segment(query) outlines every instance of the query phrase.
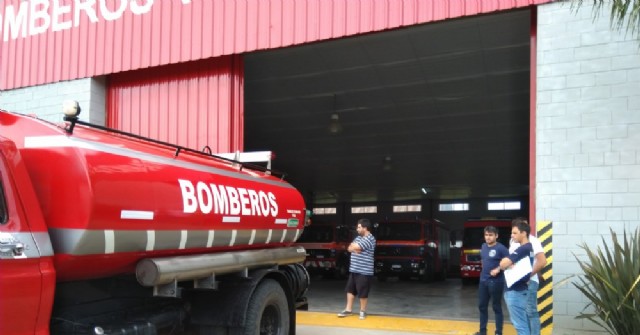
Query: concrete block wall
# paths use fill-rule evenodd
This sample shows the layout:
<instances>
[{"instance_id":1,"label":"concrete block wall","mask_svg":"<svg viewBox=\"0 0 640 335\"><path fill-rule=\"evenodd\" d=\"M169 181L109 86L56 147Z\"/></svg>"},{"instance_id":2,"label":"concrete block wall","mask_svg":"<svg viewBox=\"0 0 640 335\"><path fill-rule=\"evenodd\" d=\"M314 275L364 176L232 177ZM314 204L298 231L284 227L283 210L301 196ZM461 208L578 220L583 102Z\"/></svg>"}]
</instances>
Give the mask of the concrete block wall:
<instances>
[{"instance_id":1,"label":"concrete block wall","mask_svg":"<svg viewBox=\"0 0 640 335\"><path fill-rule=\"evenodd\" d=\"M26 114L33 114L43 119L53 122L61 122L63 117L62 112L62 104L64 100L70 99L78 101L82 109L80 116L81 120L103 125L105 125L106 115L106 80L102 77L97 77L68 81L4 91L0 91L0 108L9 111Z\"/></svg>"},{"instance_id":2,"label":"concrete block wall","mask_svg":"<svg viewBox=\"0 0 640 335\"><path fill-rule=\"evenodd\" d=\"M553 221L553 271L554 285L570 277L569 283L554 287L554 334L569 335L605 333L591 321L574 319L588 304L588 300L571 284L581 272L575 258L585 259L585 252L578 246L584 244L594 248L610 242L610 228L617 233L635 230L640 224L640 41L628 34L610 29L609 8L603 8L600 17L594 21L589 3L575 12L567 2L556 2L538 6L536 146L536 219Z\"/></svg>"}]
</instances>

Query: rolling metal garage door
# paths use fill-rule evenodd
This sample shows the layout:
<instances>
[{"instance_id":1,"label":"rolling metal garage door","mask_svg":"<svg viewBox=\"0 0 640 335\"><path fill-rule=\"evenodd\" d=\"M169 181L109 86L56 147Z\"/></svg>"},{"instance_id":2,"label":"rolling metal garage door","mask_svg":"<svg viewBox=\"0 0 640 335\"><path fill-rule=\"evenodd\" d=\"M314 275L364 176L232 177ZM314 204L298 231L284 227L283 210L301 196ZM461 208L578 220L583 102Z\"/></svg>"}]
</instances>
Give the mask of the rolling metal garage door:
<instances>
[{"instance_id":1,"label":"rolling metal garage door","mask_svg":"<svg viewBox=\"0 0 640 335\"><path fill-rule=\"evenodd\" d=\"M243 68L241 55L232 55L212 59L116 74L109 77L107 100L107 126L198 150L208 145L213 152L231 152L243 149Z\"/></svg>"}]
</instances>

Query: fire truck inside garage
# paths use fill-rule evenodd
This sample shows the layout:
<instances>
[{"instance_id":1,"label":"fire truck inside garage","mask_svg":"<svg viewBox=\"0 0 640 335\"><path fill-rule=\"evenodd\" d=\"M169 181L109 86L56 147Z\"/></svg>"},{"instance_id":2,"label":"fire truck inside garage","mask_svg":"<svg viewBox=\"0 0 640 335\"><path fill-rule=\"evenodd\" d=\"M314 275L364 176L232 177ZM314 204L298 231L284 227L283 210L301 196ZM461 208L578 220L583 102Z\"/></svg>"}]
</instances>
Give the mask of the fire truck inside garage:
<instances>
[{"instance_id":1,"label":"fire truck inside garage","mask_svg":"<svg viewBox=\"0 0 640 335\"><path fill-rule=\"evenodd\" d=\"M440 260L446 265L445 275L435 264L406 264L415 268L393 274L392 268L380 273L372 297L382 294L385 304L370 303L371 312L446 318L451 317L475 320L477 316L477 282L460 278L460 255L464 222L471 218L512 218L529 215L529 156L530 46L529 35L530 11L524 10L488 16L474 17L295 47L253 53L245 56L245 122L247 150L274 150L274 168L289 172L287 178L302 191L306 203L315 210L310 224L354 226L358 218L368 218L374 223L396 222L438 220L447 230L448 238L438 245L449 253ZM312 310L335 312L343 307L343 281L317 275L309 292ZM406 246L419 243L419 231L416 242L407 241L402 248L381 247L380 266L397 266L400 272L400 264L388 264L387 258L397 259L422 252L417 246L413 252ZM453 297L463 297L452 304Z\"/></svg>"}]
</instances>

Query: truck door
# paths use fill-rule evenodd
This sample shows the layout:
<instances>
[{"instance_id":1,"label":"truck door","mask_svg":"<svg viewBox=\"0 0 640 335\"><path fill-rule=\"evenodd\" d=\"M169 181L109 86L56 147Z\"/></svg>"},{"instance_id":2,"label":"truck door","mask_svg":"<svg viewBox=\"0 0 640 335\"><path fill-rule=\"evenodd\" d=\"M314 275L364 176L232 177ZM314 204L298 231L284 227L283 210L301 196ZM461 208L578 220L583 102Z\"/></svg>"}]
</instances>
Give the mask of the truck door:
<instances>
[{"instance_id":1,"label":"truck door","mask_svg":"<svg viewBox=\"0 0 640 335\"><path fill-rule=\"evenodd\" d=\"M34 234L28 222L31 217L40 218L40 222L34 223L44 226L39 206L25 168L13 143L0 136L0 334L47 334L55 280L55 274L52 263L52 251L46 231ZM34 195L26 199L36 203L23 203L21 193ZM41 258L41 252L48 250L49 257ZM18 185L32 189L18 190ZM50 290L49 294L42 295L44 290ZM27 214L26 210L36 212L36 214ZM21 184L25 179L30 182ZM21 167L22 171L15 171Z\"/></svg>"}]
</instances>

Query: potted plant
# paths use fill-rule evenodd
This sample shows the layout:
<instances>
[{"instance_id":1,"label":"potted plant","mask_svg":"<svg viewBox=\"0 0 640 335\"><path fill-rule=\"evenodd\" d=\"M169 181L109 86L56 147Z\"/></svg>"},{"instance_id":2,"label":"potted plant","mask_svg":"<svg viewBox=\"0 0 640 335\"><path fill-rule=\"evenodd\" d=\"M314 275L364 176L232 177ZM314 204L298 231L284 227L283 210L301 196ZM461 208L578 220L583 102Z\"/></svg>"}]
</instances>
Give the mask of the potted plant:
<instances>
[{"instance_id":1,"label":"potted plant","mask_svg":"<svg viewBox=\"0 0 640 335\"><path fill-rule=\"evenodd\" d=\"M612 243L607 244L603 236L604 251L599 247L594 251L584 242L580 247L586 251L587 259L583 260L576 258L584 273L574 285L591 301L576 318L585 318L604 328L611 335L634 335L640 333L640 227L630 237L625 230L622 242L618 240L616 233L611 230Z\"/></svg>"}]
</instances>

